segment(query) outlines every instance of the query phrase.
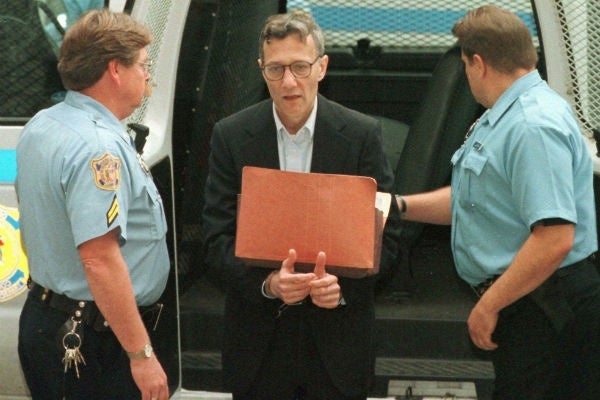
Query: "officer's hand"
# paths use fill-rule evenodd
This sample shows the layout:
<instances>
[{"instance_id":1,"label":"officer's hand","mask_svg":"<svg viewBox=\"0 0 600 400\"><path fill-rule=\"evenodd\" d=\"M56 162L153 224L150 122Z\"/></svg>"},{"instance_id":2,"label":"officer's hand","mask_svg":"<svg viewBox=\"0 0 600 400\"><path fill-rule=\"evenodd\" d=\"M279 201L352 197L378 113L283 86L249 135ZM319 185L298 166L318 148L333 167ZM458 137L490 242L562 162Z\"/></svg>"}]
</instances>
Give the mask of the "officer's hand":
<instances>
[{"instance_id":1,"label":"officer's hand","mask_svg":"<svg viewBox=\"0 0 600 400\"><path fill-rule=\"evenodd\" d=\"M480 299L471 312L467 322L470 336L474 344L481 349L486 350L494 350L499 346L494 342L492 340L492 335L497 326L498 316L497 312L493 311L487 310Z\"/></svg>"},{"instance_id":2,"label":"officer's hand","mask_svg":"<svg viewBox=\"0 0 600 400\"><path fill-rule=\"evenodd\" d=\"M167 382L167 377L163 369L155 355L150 358L146 358L134 359L130 361L131 370L133 378L137 386L140 390L142 394L142 400L169 400L169 390Z\"/></svg>"},{"instance_id":3,"label":"officer's hand","mask_svg":"<svg viewBox=\"0 0 600 400\"><path fill-rule=\"evenodd\" d=\"M287 304L297 303L307 297L310 291L309 282L316 278L314 273L295 273L294 265L297 259L297 255L295 249L290 249L287 257L282 263L280 270L274 273L272 277L268 288L270 292L282 300Z\"/></svg>"}]
</instances>

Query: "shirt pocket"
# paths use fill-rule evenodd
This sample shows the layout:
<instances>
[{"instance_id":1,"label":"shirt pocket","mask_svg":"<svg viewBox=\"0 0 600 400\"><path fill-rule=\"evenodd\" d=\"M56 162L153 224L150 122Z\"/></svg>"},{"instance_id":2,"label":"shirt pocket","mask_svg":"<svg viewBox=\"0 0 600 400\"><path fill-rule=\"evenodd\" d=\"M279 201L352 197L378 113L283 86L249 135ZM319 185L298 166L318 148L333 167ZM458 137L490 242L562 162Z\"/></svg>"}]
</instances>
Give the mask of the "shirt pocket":
<instances>
[{"instance_id":1,"label":"shirt pocket","mask_svg":"<svg viewBox=\"0 0 600 400\"><path fill-rule=\"evenodd\" d=\"M146 186L146 193L151 215L152 220L151 224L153 225L151 229L152 235L155 238L162 238L165 234L167 230L167 224L165 216L164 208L161 197L158 191L153 184Z\"/></svg>"},{"instance_id":2,"label":"shirt pocket","mask_svg":"<svg viewBox=\"0 0 600 400\"><path fill-rule=\"evenodd\" d=\"M460 170L461 174L460 187L458 192L460 196L458 200L462 207L469 209L470 208L475 208L479 204L485 201L485 194L483 190L482 179L481 175L488 160L488 155L483 152L477 151L471 151L463 157Z\"/></svg>"}]
</instances>

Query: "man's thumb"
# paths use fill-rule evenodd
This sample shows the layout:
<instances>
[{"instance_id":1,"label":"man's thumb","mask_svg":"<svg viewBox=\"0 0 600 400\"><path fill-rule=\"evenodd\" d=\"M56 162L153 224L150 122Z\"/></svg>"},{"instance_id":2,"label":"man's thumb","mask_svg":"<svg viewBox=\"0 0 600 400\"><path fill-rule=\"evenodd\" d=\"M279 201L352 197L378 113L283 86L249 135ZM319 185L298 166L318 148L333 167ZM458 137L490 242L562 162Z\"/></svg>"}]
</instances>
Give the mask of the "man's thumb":
<instances>
[{"instance_id":1,"label":"man's thumb","mask_svg":"<svg viewBox=\"0 0 600 400\"><path fill-rule=\"evenodd\" d=\"M282 265L282 269L291 274L293 274L295 271L294 265L297 258L297 255L295 249L289 249L288 256L283 262Z\"/></svg>"},{"instance_id":2,"label":"man's thumb","mask_svg":"<svg viewBox=\"0 0 600 400\"><path fill-rule=\"evenodd\" d=\"M326 259L326 254L322 251L318 253L315 267L314 272L318 279L319 278L324 277L326 273L325 269Z\"/></svg>"}]
</instances>

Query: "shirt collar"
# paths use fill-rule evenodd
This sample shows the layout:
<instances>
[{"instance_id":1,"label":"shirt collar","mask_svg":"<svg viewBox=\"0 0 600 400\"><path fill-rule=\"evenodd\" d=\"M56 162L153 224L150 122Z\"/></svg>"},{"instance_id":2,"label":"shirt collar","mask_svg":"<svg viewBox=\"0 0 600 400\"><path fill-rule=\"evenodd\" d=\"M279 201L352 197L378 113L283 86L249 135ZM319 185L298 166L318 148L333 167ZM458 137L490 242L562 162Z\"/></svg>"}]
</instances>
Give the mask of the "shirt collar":
<instances>
[{"instance_id":1,"label":"shirt collar","mask_svg":"<svg viewBox=\"0 0 600 400\"><path fill-rule=\"evenodd\" d=\"M492 107L484 114L480 120L482 122L488 121L493 126L520 96L526 91L532 87L542 82L541 76L537 70L533 70L518 79L503 93Z\"/></svg>"},{"instance_id":2,"label":"shirt collar","mask_svg":"<svg viewBox=\"0 0 600 400\"><path fill-rule=\"evenodd\" d=\"M64 102L68 105L82 110L88 113L90 119L99 125L108 128L109 130L117 132L127 143L130 143L131 139L124 126L111 111L98 101L91 97L79 92L69 90L66 95Z\"/></svg>"},{"instance_id":3,"label":"shirt collar","mask_svg":"<svg viewBox=\"0 0 600 400\"><path fill-rule=\"evenodd\" d=\"M318 100L316 97L314 103L313 108L307 120L302 128L298 132L299 134L302 130L306 130L308 133L311 140L314 135L314 130L316 121L316 117L317 105ZM284 132L289 134L289 133L282 123L279 117L275 108L275 104L273 102L273 113L276 126L278 133Z\"/></svg>"}]
</instances>

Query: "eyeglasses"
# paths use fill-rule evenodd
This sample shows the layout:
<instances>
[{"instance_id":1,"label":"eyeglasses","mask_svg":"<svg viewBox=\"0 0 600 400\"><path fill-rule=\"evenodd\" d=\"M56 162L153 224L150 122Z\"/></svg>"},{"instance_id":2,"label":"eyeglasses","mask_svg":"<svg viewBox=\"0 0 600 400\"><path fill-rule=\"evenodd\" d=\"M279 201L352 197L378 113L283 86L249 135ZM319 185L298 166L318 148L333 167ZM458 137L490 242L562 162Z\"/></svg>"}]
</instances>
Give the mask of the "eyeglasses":
<instances>
[{"instance_id":1,"label":"eyeglasses","mask_svg":"<svg viewBox=\"0 0 600 400\"><path fill-rule=\"evenodd\" d=\"M135 62L136 64L141 65L145 73L149 73L149 72L153 65L153 60L150 59L145 62Z\"/></svg>"},{"instance_id":2,"label":"eyeglasses","mask_svg":"<svg viewBox=\"0 0 600 400\"><path fill-rule=\"evenodd\" d=\"M285 69L288 68L291 72L295 78L304 78L308 77L311 73L312 67L322 56L318 56L312 63L305 61L297 61L291 64L287 65L278 65L280 64L267 65L261 68L263 71L265 77L269 80L275 81L283 79L285 73Z\"/></svg>"}]
</instances>

